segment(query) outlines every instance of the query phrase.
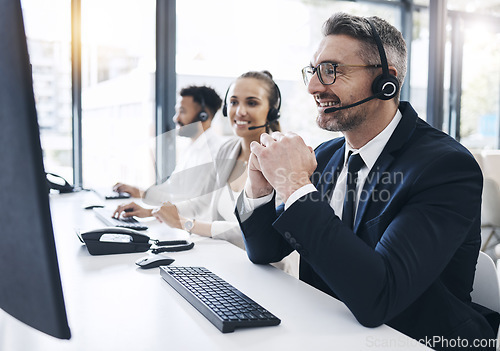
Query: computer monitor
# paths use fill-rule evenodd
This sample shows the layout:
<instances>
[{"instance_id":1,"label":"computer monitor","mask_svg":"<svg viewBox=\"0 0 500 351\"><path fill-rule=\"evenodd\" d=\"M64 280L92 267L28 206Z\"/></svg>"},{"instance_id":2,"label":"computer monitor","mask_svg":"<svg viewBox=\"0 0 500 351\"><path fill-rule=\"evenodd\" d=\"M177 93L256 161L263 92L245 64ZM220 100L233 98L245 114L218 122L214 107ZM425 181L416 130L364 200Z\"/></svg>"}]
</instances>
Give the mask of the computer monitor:
<instances>
[{"instance_id":1,"label":"computer monitor","mask_svg":"<svg viewBox=\"0 0 500 351\"><path fill-rule=\"evenodd\" d=\"M0 308L21 321L45 333L58 338L69 339L71 335L67 320L53 233L48 194L43 164L38 125L33 92L32 79L21 7L19 0L0 0L0 72L0 212L2 219L0 226Z\"/></svg>"}]
</instances>

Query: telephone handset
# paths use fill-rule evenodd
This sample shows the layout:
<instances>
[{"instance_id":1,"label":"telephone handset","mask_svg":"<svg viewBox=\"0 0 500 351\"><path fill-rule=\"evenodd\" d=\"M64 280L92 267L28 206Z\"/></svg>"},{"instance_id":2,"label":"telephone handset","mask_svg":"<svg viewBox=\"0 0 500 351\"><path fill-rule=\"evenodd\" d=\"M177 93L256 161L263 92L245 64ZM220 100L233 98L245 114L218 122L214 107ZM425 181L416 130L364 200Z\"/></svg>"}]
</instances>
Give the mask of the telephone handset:
<instances>
[{"instance_id":1,"label":"telephone handset","mask_svg":"<svg viewBox=\"0 0 500 351\"><path fill-rule=\"evenodd\" d=\"M152 253L185 251L194 247L194 242L189 242L185 240L181 240L161 241L152 239L148 236L142 233L132 229L117 227L106 227L88 231L78 234L79 240L86 244L88 250L91 255L120 254L125 253L144 252L150 249ZM151 248L154 243L155 247Z\"/></svg>"},{"instance_id":2,"label":"telephone handset","mask_svg":"<svg viewBox=\"0 0 500 351\"><path fill-rule=\"evenodd\" d=\"M75 191L75 188L71 185L62 177L53 173L47 172L46 173L46 180L48 188L48 190L52 189L57 190L61 193L69 193Z\"/></svg>"},{"instance_id":3,"label":"telephone handset","mask_svg":"<svg viewBox=\"0 0 500 351\"><path fill-rule=\"evenodd\" d=\"M106 227L80 233L79 237L85 243L90 254L94 255L115 254L123 253L144 252L150 249L151 245L149 236L132 229L116 227Z\"/></svg>"}]
</instances>

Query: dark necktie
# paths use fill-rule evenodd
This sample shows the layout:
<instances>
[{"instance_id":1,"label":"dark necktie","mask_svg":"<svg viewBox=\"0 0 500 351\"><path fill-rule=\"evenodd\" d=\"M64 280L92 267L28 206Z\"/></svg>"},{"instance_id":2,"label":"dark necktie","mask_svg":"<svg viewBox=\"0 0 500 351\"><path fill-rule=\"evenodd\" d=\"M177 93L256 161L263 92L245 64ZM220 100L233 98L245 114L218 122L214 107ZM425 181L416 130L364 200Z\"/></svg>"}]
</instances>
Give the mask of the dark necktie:
<instances>
[{"instance_id":1,"label":"dark necktie","mask_svg":"<svg viewBox=\"0 0 500 351\"><path fill-rule=\"evenodd\" d=\"M345 195L342 216L342 221L352 229L355 216L356 189L357 179L359 170L364 166L364 162L359 154L350 154L348 157L348 164L346 193Z\"/></svg>"}]
</instances>

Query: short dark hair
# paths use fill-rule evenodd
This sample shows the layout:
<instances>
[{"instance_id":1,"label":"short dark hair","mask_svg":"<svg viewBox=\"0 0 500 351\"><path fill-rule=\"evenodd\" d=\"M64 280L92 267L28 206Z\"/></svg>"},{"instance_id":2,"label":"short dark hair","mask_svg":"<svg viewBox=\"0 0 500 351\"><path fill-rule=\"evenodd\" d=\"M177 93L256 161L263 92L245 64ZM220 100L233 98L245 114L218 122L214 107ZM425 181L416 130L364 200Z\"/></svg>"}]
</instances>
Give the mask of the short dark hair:
<instances>
[{"instance_id":1,"label":"short dark hair","mask_svg":"<svg viewBox=\"0 0 500 351\"><path fill-rule=\"evenodd\" d=\"M340 12L332 15L323 25L323 34L325 37L329 35L346 35L363 42L362 50L359 54L366 64L375 64L380 63L380 59L379 52L373 37L371 27L366 18ZM383 44L389 65L393 65L397 71L397 78L401 87L407 72L407 53L406 44L400 31L388 22L381 18L374 16L369 18L373 22Z\"/></svg>"},{"instance_id":2,"label":"short dark hair","mask_svg":"<svg viewBox=\"0 0 500 351\"><path fill-rule=\"evenodd\" d=\"M221 98L213 88L206 86L195 86L193 85L182 88L179 95L183 97L188 96L193 96L193 101L201 105L204 100L205 107L211 118L213 118L215 114L220 108L222 104Z\"/></svg>"}]
</instances>

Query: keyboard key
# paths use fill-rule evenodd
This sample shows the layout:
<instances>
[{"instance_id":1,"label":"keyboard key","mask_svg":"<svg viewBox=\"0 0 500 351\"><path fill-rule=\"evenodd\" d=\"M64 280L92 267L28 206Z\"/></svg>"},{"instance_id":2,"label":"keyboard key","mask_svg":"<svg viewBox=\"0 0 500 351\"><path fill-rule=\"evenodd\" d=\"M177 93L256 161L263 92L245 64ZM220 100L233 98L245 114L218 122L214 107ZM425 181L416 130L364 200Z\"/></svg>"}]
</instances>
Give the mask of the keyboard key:
<instances>
[{"instance_id":1,"label":"keyboard key","mask_svg":"<svg viewBox=\"0 0 500 351\"><path fill-rule=\"evenodd\" d=\"M112 217L113 211L105 208L94 208L93 210L97 218L99 218L102 222L108 226L113 227L120 227L137 230L146 230L149 228L143 224L132 217L122 218L118 219Z\"/></svg>"}]
</instances>

